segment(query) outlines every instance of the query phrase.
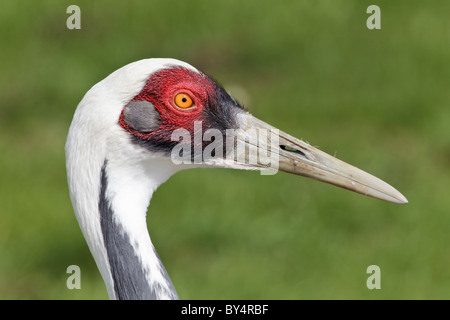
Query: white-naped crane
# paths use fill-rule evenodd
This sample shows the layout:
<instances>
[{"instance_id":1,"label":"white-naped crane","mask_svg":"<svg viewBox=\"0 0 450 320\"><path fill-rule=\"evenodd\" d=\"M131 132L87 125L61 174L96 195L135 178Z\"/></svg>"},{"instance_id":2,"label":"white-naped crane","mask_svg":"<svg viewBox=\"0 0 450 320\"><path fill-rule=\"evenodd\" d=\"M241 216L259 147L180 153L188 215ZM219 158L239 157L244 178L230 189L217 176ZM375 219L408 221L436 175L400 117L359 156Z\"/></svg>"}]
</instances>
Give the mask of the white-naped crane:
<instances>
[{"instance_id":1,"label":"white-naped crane","mask_svg":"<svg viewBox=\"0 0 450 320\"><path fill-rule=\"evenodd\" d=\"M110 299L179 299L175 289L152 243L147 229L146 218L147 208L154 191L173 174L181 170L194 167L222 167L242 169L267 169L267 163L249 161L250 157L263 154L276 156L278 160L276 168L282 171L308 177L339 186L372 197L396 203L407 203L406 198L390 185L367 173L335 158L255 118L247 111L217 83L200 71L186 63L175 59L155 58L131 63L117 70L91 88L85 95L75 111L65 147L68 182L71 200L81 229L106 285ZM277 132L277 138L268 134L265 143L252 143L248 135L253 129ZM191 150L205 151L210 144L220 140L224 146L209 150L210 157L201 156L196 158ZM190 157L190 161L174 162L173 151L182 141L187 148L176 151L176 156ZM195 134L205 134L208 130L215 130L215 139L195 139ZM191 136L175 139L173 133L179 129ZM237 156L238 145L244 145L247 155L242 157Z\"/></svg>"}]
</instances>

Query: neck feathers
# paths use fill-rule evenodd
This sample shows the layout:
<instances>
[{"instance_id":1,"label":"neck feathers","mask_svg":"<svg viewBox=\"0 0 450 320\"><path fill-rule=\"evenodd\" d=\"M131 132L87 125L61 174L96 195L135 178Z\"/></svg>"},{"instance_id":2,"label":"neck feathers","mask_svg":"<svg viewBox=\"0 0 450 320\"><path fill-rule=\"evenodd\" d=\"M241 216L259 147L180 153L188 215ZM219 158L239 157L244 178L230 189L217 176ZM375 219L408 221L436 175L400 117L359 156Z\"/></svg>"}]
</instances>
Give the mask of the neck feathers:
<instances>
[{"instance_id":1,"label":"neck feathers","mask_svg":"<svg viewBox=\"0 0 450 320\"><path fill-rule=\"evenodd\" d=\"M125 133L121 136L120 126L113 127L108 132L117 131L115 140L100 139L92 132L78 129L83 125L83 121L74 121L69 132L66 148L66 157L67 171L71 200L81 229L106 285L110 299L176 299L177 295L169 278L151 242L146 223L146 212L152 195L158 186L180 169L163 159L149 156L147 151L135 145ZM77 120L84 113L78 113Z\"/></svg>"},{"instance_id":2,"label":"neck feathers","mask_svg":"<svg viewBox=\"0 0 450 320\"><path fill-rule=\"evenodd\" d=\"M104 241L113 284L114 297L118 299L178 299L176 292L170 279L152 244L146 228L145 217L145 211L138 217L129 217L132 219L137 219L136 223L124 224L120 216L122 213L116 212L108 195L108 161L105 160L101 172L101 184L99 202L100 223Z\"/></svg>"}]
</instances>

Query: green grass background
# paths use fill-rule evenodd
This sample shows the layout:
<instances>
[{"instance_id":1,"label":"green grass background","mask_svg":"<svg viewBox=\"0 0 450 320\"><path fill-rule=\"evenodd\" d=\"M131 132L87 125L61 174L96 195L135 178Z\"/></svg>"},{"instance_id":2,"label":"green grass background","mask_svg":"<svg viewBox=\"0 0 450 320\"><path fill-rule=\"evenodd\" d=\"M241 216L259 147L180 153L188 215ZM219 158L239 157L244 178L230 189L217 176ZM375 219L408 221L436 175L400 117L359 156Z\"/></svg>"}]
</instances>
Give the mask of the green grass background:
<instances>
[{"instance_id":1,"label":"green grass background","mask_svg":"<svg viewBox=\"0 0 450 320\"><path fill-rule=\"evenodd\" d=\"M158 189L153 198L148 214L149 233L182 299L450 299L450 35L450 1L358 1L354 0L238 1L23 1L3 0L0 9L0 299L107 299L107 293L74 216L66 183L64 147L67 132L76 106L88 89L116 69L132 61L152 57L172 57L186 61L217 79L248 107L255 116L385 180L405 194L410 203L403 206L383 202L300 177L280 173L274 176L262 176L258 173L219 169L189 170L177 174ZM82 30L68 30L66 9L72 3L81 7ZM381 7L382 30L368 30L366 9L372 3ZM81 290L66 289L66 268L73 264L81 267ZM381 290L368 290L366 268L373 263L381 267Z\"/></svg>"}]
</instances>

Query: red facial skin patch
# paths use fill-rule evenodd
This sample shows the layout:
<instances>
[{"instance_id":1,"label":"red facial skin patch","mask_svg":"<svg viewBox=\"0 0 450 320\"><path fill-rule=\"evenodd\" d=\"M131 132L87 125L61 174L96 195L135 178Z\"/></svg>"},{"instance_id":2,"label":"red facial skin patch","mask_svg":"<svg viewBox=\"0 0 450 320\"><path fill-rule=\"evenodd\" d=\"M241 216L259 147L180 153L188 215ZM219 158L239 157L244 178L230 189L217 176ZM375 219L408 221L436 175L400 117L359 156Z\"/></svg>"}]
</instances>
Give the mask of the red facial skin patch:
<instances>
[{"instance_id":1,"label":"red facial skin patch","mask_svg":"<svg viewBox=\"0 0 450 320\"><path fill-rule=\"evenodd\" d=\"M160 115L160 128L151 132L139 132L132 128L125 122L123 109L119 121L120 126L140 139L149 140L155 136L160 137L161 133L166 133L171 132L179 128L183 128L193 133L194 126L194 122L203 120L203 113L210 103L210 97L214 90L214 83L206 75L183 68L173 68L162 70L151 76L141 92L130 101L146 100L152 103ZM193 101L193 105L188 108L180 108L175 103L175 96L180 93L185 93L189 95Z\"/></svg>"}]
</instances>

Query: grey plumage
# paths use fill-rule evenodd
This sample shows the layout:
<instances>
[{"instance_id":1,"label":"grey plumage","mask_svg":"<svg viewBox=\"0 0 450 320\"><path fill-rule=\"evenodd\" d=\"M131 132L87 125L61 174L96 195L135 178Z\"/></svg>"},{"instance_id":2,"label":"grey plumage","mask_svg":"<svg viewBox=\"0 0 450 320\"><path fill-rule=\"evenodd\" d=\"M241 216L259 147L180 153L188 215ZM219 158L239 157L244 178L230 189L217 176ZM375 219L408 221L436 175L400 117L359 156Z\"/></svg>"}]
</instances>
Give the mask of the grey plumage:
<instances>
[{"instance_id":1,"label":"grey plumage","mask_svg":"<svg viewBox=\"0 0 450 320\"><path fill-rule=\"evenodd\" d=\"M122 226L114 220L114 212L106 195L108 186L107 169L107 162L106 158L101 171L100 186L101 186L99 202L100 222L114 285L114 290L117 298L121 300L153 300L157 299L157 291L167 290L160 286L150 286L146 277L146 271L142 269L142 264L133 247L130 242L130 238ZM167 295L173 299L179 299L176 291L162 263L160 263L163 275L169 284ZM155 250L155 256L159 257Z\"/></svg>"}]
</instances>

